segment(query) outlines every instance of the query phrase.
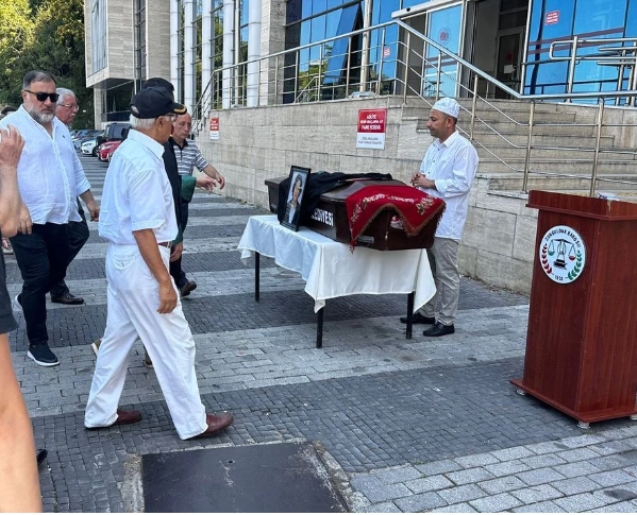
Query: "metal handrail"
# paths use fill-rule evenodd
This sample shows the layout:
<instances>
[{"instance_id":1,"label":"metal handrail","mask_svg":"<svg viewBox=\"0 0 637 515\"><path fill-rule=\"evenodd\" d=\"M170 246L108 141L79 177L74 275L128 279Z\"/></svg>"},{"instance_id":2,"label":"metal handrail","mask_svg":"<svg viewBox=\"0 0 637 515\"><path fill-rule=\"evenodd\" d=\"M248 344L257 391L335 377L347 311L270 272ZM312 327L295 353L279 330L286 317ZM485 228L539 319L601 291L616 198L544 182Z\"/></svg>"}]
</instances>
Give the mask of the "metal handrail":
<instances>
[{"instance_id":1,"label":"metal handrail","mask_svg":"<svg viewBox=\"0 0 637 515\"><path fill-rule=\"evenodd\" d=\"M358 79L350 75L349 59L356 50L352 50L352 37L378 30L382 31L381 53L386 44L385 38L387 26L397 26L404 30L404 37L391 43L407 57L401 60L399 51L395 59L390 60L380 59L378 70L392 61L405 72L388 79L394 87L401 86L403 102L406 103L407 95L420 98L430 108L432 104L422 91L416 91L407 79L410 72L420 80L420 88L426 82L425 69L436 72L436 80L431 82L435 99L440 98L442 80L451 80L457 91L463 91L472 99L471 109L461 108L470 114L471 123L468 135L476 146L513 172L524 174L522 189L526 191L532 163L531 154L532 150L583 150L574 148L534 145L533 140L537 126L560 126L569 125L597 127L594 149L582 149L595 154L591 179L591 195L595 190L598 174L599 157L603 154L634 154L628 150L613 151L600 148L603 127L625 126L625 124L604 124L603 107L596 123L586 123L536 122L534 111L536 102L551 100L568 101L578 99L600 98L600 105L605 103L606 99L623 97L634 100L637 96L637 84L630 83L633 89L621 91L588 92L526 95L509 87L400 20L395 20L336 36L214 70L211 79L205 87L195 109L196 114L202 116L197 121L195 131L200 131L204 122L204 105L214 96L216 102L225 94L236 95L238 90L233 86L222 89L221 77L225 71L233 71L227 74L237 80L241 79L234 71L247 68L251 64L258 63L261 70L261 63L273 59L269 66L264 66L268 71L268 77L274 73L273 90L268 89L268 98L274 93L276 100L286 88L280 89L285 80L294 81L294 101L298 102L312 87L317 89L317 101L321 101L322 78L326 72L323 67L326 46L338 40L347 39L348 50L341 55L348 61L339 72L346 75L346 84L336 83L332 87L345 91L347 98L352 87L361 91L373 90L375 84L379 95L383 80L380 71L377 78L365 76ZM512 99L530 103L532 110L529 114L528 122L520 122L491 101L477 95L479 77L487 82L487 95L490 87L499 89ZM525 150L524 169L517 169L475 138L475 126L479 123L510 148ZM477 100L483 102L507 121L519 127L528 127L526 144L518 145L502 134L488 122L477 115ZM321 53L319 75L312 74L309 82L299 93L298 86L301 51L318 46ZM418 45L425 44L425 48L435 48L439 53L429 58L415 50L412 40L419 41ZM533 174L582 178L581 175L533 170ZM473 88L462 83L461 77L466 77L468 71L473 74ZM241 103L242 99L233 97L223 99L233 106ZM409 64L413 58L422 63L419 70ZM455 71L450 73L443 69L443 59L446 67L450 62ZM287 67L294 70L294 77L285 77ZM286 55L292 55L293 64L286 65L285 60ZM618 42L612 39L605 39L604 44ZM615 179L603 178L609 182L622 182ZM636 42L637 38L621 38ZM579 158L564 161L579 162ZM214 94L212 84L217 84ZM560 44L565 45L568 41L562 40ZM631 51L637 47L625 47ZM263 99L259 94L258 103ZM635 181L624 182L632 185ZM619 56L606 56L615 59Z\"/></svg>"}]
</instances>

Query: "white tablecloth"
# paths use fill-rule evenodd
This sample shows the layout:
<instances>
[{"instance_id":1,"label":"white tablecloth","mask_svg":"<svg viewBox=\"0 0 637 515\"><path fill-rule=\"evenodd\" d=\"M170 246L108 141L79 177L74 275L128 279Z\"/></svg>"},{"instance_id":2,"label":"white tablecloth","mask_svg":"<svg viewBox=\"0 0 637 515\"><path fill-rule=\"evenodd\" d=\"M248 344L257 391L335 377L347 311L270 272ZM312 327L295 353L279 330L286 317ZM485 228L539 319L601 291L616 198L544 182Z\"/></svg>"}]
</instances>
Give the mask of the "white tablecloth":
<instances>
[{"instance_id":1,"label":"white tablecloth","mask_svg":"<svg viewBox=\"0 0 637 515\"><path fill-rule=\"evenodd\" d=\"M379 251L357 246L352 254L349 245L336 242L302 226L297 233L280 225L275 215L259 215L250 218L238 246L242 259L247 259L255 252L273 258L278 266L300 273L306 283L305 290L315 301L315 312L319 311L328 299L355 294L408 294L415 291L414 310L420 308L435 294L435 287L426 251L418 249L395 251Z\"/></svg>"}]
</instances>

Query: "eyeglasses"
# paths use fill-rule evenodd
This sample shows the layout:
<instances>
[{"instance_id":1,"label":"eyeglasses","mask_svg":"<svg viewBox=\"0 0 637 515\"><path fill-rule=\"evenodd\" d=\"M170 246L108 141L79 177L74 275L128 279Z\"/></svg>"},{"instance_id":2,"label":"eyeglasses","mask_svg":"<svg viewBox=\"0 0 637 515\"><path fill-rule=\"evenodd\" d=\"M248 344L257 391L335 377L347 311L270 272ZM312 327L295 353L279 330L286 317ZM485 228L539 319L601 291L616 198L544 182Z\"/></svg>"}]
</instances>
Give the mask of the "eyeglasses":
<instances>
[{"instance_id":1,"label":"eyeglasses","mask_svg":"<svg viewBox=\"0 0 637 515\"><path fill-rule=\"evenodd\" d=\"M57 104L68 109L75 110L79 110L79 105L77 104Z\"/></svg>"},{"instance_id":2,"label":"eyeglasses","mask_svg":"<svg viewBox=\"0 0 637 515\"><path fill-rule=\"evenodd\" d=\"M26 89L23 90L27 92L28 93L33 94L39 102L44 102L48 98L53 102L57 102L58 98L59 98L59 94L55 93L38 92L34 92Z\"/></svg>"}]
</instances>

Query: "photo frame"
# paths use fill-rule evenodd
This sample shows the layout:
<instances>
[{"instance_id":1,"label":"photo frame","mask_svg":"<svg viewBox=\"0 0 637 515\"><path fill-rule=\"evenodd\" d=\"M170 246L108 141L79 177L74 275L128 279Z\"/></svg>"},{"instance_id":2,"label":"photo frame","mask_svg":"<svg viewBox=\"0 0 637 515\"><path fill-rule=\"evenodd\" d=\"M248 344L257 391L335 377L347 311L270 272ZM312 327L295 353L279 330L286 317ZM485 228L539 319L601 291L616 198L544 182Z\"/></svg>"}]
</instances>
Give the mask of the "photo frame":
<instances>
[{"instance_id":1,"label":"photo frame","mask_svg":"<svg viewBox=\"0 0 637 515\"><path fill-rule=\"evenodd\" d=\"M284 226L297 232L300 226L301 208L305 191L311 171L311 169L292 165L290 171L288 180L289 184L286 194L286 208L283 218L280 223Z\"/></svg>"}]
</instances>

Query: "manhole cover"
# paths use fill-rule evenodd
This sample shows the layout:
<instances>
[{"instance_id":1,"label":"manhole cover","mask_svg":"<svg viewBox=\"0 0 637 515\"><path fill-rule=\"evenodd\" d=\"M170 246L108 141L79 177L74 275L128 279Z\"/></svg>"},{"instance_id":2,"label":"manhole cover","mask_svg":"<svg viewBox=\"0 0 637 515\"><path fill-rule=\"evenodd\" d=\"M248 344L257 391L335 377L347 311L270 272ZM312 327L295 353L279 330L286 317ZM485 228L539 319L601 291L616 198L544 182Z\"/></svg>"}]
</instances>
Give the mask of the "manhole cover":
<instances>
[{"instance_id":1,"label":"manhole cover","mask_svg":"<svg viewBox=\"0 0 637 515\"><path fill-rule=\"evenodd\" d=\"M142 477L146 512L347 512L312 444L277 444L271 445L232 447L146 455L142 456Z\"/></svg>"}]
</instances>

